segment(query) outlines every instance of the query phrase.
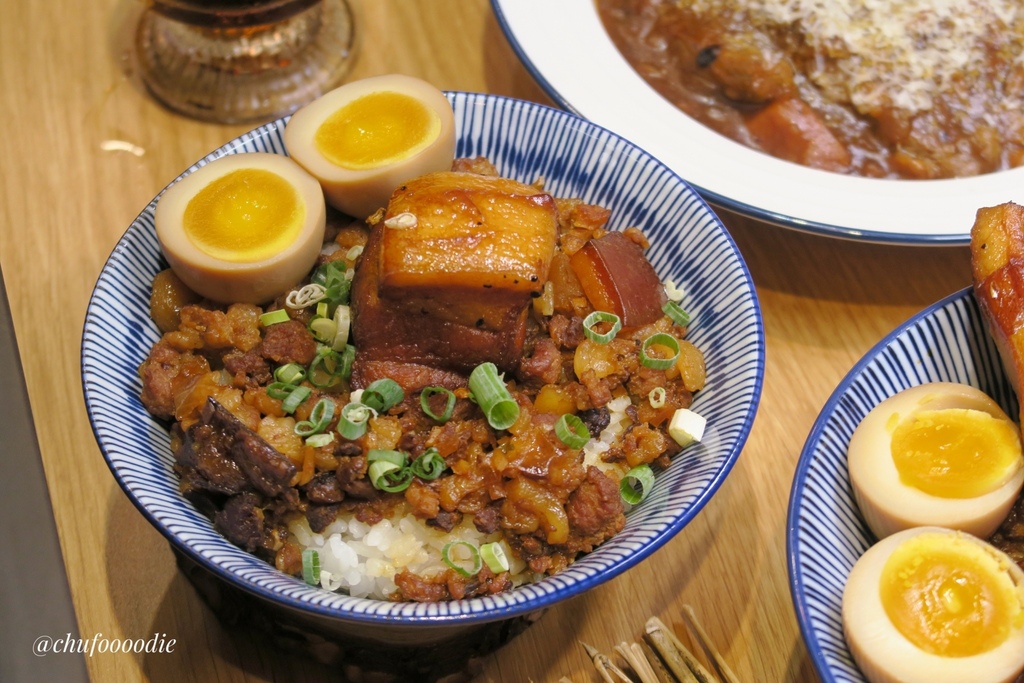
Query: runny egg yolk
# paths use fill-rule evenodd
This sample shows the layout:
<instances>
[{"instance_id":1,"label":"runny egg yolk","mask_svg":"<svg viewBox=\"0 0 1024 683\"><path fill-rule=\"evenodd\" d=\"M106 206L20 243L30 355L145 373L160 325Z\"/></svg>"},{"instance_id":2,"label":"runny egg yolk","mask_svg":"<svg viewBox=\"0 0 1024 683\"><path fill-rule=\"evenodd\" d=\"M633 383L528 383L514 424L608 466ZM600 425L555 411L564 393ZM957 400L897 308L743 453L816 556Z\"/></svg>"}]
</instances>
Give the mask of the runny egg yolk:
<instances>
[{"instance_id":1,"label":"runny egg yolk","mask_svg":"<svg viewBox=\"0 0 1024 683\"><path fill-rule=\"evenodd\" d=\"M851 435L846 459L854 497L867 525L879 539L911 527L936 526L965 531L983 539L989 537L1006 518L1024 484L1024 458L1018 426L994 400L977 387L953 382L932 382L909 387L883 400L869 411Z\"/></svg>"},{"instance_id":2,"label":"runny egg yolk","mask_svg":"<svg viewBox=\"0 0 1024 683\"><path fill-rule=\"evenodd\" d=\"M352 170L363 170L383 166L417 154L437 139L441 129L441 121L437 114L418 99L400 92L378 91L356 98L326 118L316 131L314 143L319 152L334 164Z\"/></svg>"},{"instance_id":3,"label":"runny egg yolk","mask_svg":"<svg viewBox=\"0 0 1024 683\"><path fill-rule=\"evenodd\" d=\"M991 651L1003 643L1011 632L1024 624L1024 612L1013 583L997 558L977 544L955 535L926 533L908 539L895 549L883 568L880 579L880 597L885 612L897 630L924 652L947 657L967 657Z\"/></svg>"},{"instance_id":4,"label":"runny egg yolk","mask_svg":"<svg viewBox=\"0 0 1024 683\"><path fill-rule=\"evenodd\" d=\"M250 263L268 258L282 251L296 240L305 221L305 205L292 183L273 172L256 168L241 168L213 180L197 192L188 203L183 214L183 228L190 241L199 249L214 258L233 263Z\"/></svg>"},{"instance_id":5,"label":"runny egg yolk","mask_svg":"<svg viewBox=\"0 0 1024 683\"><path fill-rule=\"evenodd\" d=\"M998 419L983 411L970 409L950 408L938 410L920 410L899 422L892 431L891 453L902 483L934 496L959 499L981 496L1002 486L1016 470L1015 464L1020 457L1020 443L1015 427L1010 421Z\"/></svg>"}]
</instances>

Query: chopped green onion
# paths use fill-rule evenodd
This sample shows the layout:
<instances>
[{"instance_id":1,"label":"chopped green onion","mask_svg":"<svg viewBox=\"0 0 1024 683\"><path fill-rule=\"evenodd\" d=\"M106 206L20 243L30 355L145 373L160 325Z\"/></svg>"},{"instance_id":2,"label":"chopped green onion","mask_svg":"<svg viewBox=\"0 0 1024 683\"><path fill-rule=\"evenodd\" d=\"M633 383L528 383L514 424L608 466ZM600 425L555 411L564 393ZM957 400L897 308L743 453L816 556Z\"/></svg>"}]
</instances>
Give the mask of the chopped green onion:
<instances>
[{"instance_id":1,"label":"chopped green onion","mask_svg":"<svg viewBox=\"0 0 1024 683\"><path fill-rule=\"evenodd\" d=\"M431 447L410 463L413 474L421 479L428 480L433 480L438 478L447 468L447 463L436 448Z\"/></svg>"},{"instance_id":2,"label":"chopped green onion","mask_svg":"<svg viewBox=\"0 0 1024 683\"><path fill-rule=\"evenodd\" d=\"M342 380L346 379L344 358L324 344L318 347L317 354L308 369L308 378L310 383L319 388L332 387Z\"/></svg>"},{"instance_id":3,"label":"chopped green onion","mask_svg":"<svg viewBox=\"0 0 1024 683\"><path fill-rule=\"evenodd\" d=\"M403 491L410 485L414 475L409 467L400 467L389 461L382 460L370 464L368 474L374 487L385 492L396 493Z\"/></svg>"},{"instance_id":4,"label":"chopped green onion","mask_svg":"<svg viewBox=\"0 0 1024 683\"><path fill-rule=\"evenodd\" d=\"M372 409L358 402L352 402L345 405L342 409L337 428L342 437L351 440L357 439L367 431L368 421L375 413Z\"/></svg>"},{"instance_id":5,"label":"chopped green onion","mask_svg":"<svg viewBox=\"0 0 1024 683\"><path fill-rule=\"evenodd\" d=\"M370 449L367 453L367 462L371 464L377 462L388 462L393 464L397 467L405 467L408 459L406 454L400 451L388 449Z\"/></svg>"},{"instance_id":6,"label":"chopped green onion","mask_svg":"<svg viewBox=\"0 0 1024 683\"><path fill-rule=\"evenodd\" d=\"M343 350L339 354L339 366L337 370L337 375L343 379L348 380L351 375L351 371L355 356L356 348L348 343Z\"/></svg>"},{"instance_id":7,"label":"chopped green onion","mask_svg":"<svg viewBox=\"0 0 1024 683\"><path fill-rule=\"evenodd\" d=\"M321 569L321 586L328 591L335 592L345 584L344 579L340 574L336 577L329 571L325 569Z\"/></svg>"},{"instance_id":8,"label":"chopped green onion","mask_svg":"<svg viewBox=\"0 0 1024 683\"><path fill-rule=\"evenodd\" d=\"M579 417L573 414L563 414L557 421L554 428L556 434L561 441L571 448L576 449L583 448L589 440L591 436L587 427Z\"/></svg>"},{"instance_id":9,"label":"chopped green onion","mask_svg":"<svg viewBox=\"0 0 1024 683\"><path fill-rule=\"evenodd\" d=\"M320 580L320 560L318 550L307 548L302 551L302 572L304 581L308 584L314 586L319 584Z\"/></svg>"},{"instance_id":10,"label":"chopped green onion","mask_svg":"<svg viewBox=\"0 0 1024 683\"><path fill-rule=\"evenodd\" d=\"M332 443L335 437L333 432L323 433L315 434L306 439L306 444L312 447L318 448L326 446Z\"/></svg>"},{"instance_id":11,"label":"chopped green onion","mask_svg":"<svg viewBox=\"0 0 1024 683\"><path fill-rule=\"evenodd\" d=\"M261 324L265 327L284 322L286 322L291 319L286 309L279 309L274 311L263 313L259 318Z\"/></svg>"},{"instance_id":12,"label":"chopped green onion","mask_svg":"<svg viewBox=\"0 0 1024 683\"><path fill-rule=\"evenodd\" d=\"M669 279L663 282L667 298L675 302L681 301L684 295L683 289L677 286L673 280Z\"/></svg>"},{"instance_id":13,"label":"chopped green onion","mask_svg":"<svg viewBox=\"0 0 1024 683\"><path fill-rule=\"evenodd\" d=\"M323 318L327 318L329 313L329 303L326 301L321 301L317 303L315 315Z\"/></svg>"},{"instance_id":14,"label":"chopped green onion","mask_svg":"<svg viewBox=\"0 0 1024 683\"><path fill-rule=\"evenodd\" d=\"M368 467L368 475L374 487L378 489L383 489L387 484L385 477L392 473L399 473L403 468L389 461L382 460L380 461L371 463Z\"/></svg>"},{"instance_id":15,"label":"chopped green onion","mask_svg":"<svg viewBox=\"0 0 1024 683\"><path fill-rule=\"evenodd\" d=\"M347 304L351 286L351 280L346 274L347 267L344 261L336 260L324 264L317 268L311 278L312 283L320 285L324 290L324 298L334 304Z\"/></svg>"},{"instance_id":16,"label":"chopped green onion","mask_svg":"<svg viewBox=\"0 0 1024 683\"><path fill-rule=\"evenodd\" d=\"M672 367L679 355L680 350L678 340L674 337L666 333L657 333L647 338L642 344L640 350L640 363L646 367L657 370L664 370ZM667 358L660 358L649 356L646 351L654 345L667 347L672 353L671 357Z\"/></svg>"},{"instance_id":17,"label":"chopped green onion","mask_svg":"<svg viewBox=\"0 0 1024 683\"><path fill-rule=\"evenodd\" d=\"M283 400L295 389L295 385L279 381L269 383L266 388L267 395L274 399Z\"/></svg>"},{"instance_id":18,"label":"chopped green onion","mask_svg":"<svg viewBox=\"0 0 1024 683\"><path fill-rule=\"evenodd\" d=\"M683 327L689 324L691 317L676 301L669 300L662 307L663 312L676 324Z\"/></svg>"},{"instance_id":19,"label":"chopped green onion","mask_svg":"<svg viewBox=\"0 0 1024 683\"><path fill-rule=\"evenodd\" d=\"M482 563L480 552L475 545L467 541L453 541L445 545L442 550L442 560L450 567L463 576L468 577L476 575L482 569Z\"/></svg>"},{"instance_id":20,"label":"chopped green onion","mask_svg":"<svg viewBox=\"0 0 1024 683\"><path fill-rule=\"evenodd\" d=\"M274 377L277 381L292 385L300 383L306 376L306 369L297 363L290 363L275 368Z\"/></svg>"},{"instance_id":21,"label":"chopped green onion","mask_svg":"<svg viewBox=\"0 0 1024 683\"><path fill-rule=\"evenodd\" d=\"M500 430L506 429L515 423L519 416L519 405L511 395L493 363L487 362L478 366L471 372L468 382L470 391L476 401L483 411L491 427Z\"/></svg>"},{"instance_id":22,"label":"chopped green onion","mask_svg":"<svg viewBox=\"0 0 1024 683\"><path fill-rule=\"evenodd\" d=\"M646 464L641 464L629 470L620 482L620 493L623 500L630 505L638 504L648 496L654 484L655 478L650 466Z\"/></svg>"},{"instance_id":23,"label":"chopped green onion","mask_svg":"<svg viewBox=\"0 0 1024 683\"><path fill-rule=\"evenodd\" d=\"M509 570L510 565L507 557L500 543L496 542L482 544L479 550L481 558L491 571L498 574Z\"/></svg>"},{"instance_id":24,"label":"chopped green onion","mask_svg":"<svg viewBox=\"0 0 1024 683\"><path fill-rule=\"evenodd\" d=\"M286 298L286 307L294 309L302 309L312 305L318 302L324 298L324 288L322 285L310 283L299 289L290 291Z\"/></svg>"},{"instance_id":25,"label":"chopped green onion","mask_svg":"<svg viewBox=\"0 0 1024 683\"><path fill-rule=\"evenodd\" d=\"M436 421L443 423L448 421L453 415L456 398L455 393L445 387L437 386L430 386L423 389L420 395L420 402L422 410L427 416ZM440 414L433 411L430 405L430 398L438 394L442 394L446 395L446 401L444 409Z\"/></svg>"},{"instance_id":26,"label":"chopped green onion","mask_svg":"<svg viewBox=\"0 0 1024 683\"><path fill-rule=\"evenodd\" d=\"M612 313L601 311L594 311L587 316L583 322L583 329L584 333L587 338L600 344L605 344L611 341L622 327L620 317ZM611 323L611 327L608 332L603 334L596 331L596 326L601 323Z\"/></svg>"},{"instance_id":27,"label":"chopped green onion","mask_svg":"<svg viewBox=\"0 0 1024 683\"><path fill-rule=\"evenodd\" d=\"M664 387L659 386L651 390L648 395L648 399L651 407L656 409L664 406L666 398L666 391Z\"/></svg>"},{"instance_id":28,"label":"chopped green onion","mask_svg":"<svg viewBox=\"0 0 1024 683\"><path fill-rule=\"evenodd\" d=\"M351 322L351 315L349 306L345 305L338 305L335 310L333 320L335 327L335 332L333 338L330 343L333 351L341 352L347 345L350 332Z\"/></svg>"},{"instance_id":29,"label":"chopped green onion","mask_svg":"<svg viewBox=\"0 0 1024 683\"><path fill-rule=\"evenodd\" d=\"M266 392L269 397L282 401L282 407L286 413L292 413L304 401L311 395L312 391L308 387L283 383L285 382L274 382L266 387Z\"/></svg>"},{"instance_id":30,"label":"chopped green onion","mask_svg":"<svg viewBox=\"0 0 1024 683\"><path fill-rule=\"evenodd\" d=\"M385 412L402 401L404 397L404 393L400 385L390 378L381 378L373 382L364 389L361 399L363 404L379 412Z\"/></svg>"},{"instance_id":31,"label":"chopped green onion","mask_svg":"<svg viewBox=\"0 0 1024 683\"><path fill-rule=\"evenodd\" d=\"M332 399L322 396L311 411L309 419L300 421L295 425L294 430L295 434L302 437L306 437L321 433L325 430L333 418L335 407L335 403Z\"/></svg>"},{"instance_id":32,"label":"chopped green onion","mask_svg":"<svg viewBox=\"0 0 1024 683\"><path fill-rule=\"evenodd\" d=\"M364 250L364 245L355 245L350 248L346 253L345 257L349 260L354 260L362 254Z\"/></svg>"},{"instance_id":33,"label":"chopped green onion","mask_svg":"<svg viewBox=\"0 0 1024 683\"><path fill-rule=\"evenodd\" d=\"M292 391L282 400L282 408L286 413L291 414L312 394L312 390L304 386L294 386Z\"/></svg>"},{"instance_id":34,"label":"chopped green onion","mask_svg":"<svg viewBox=\"0 0 1024 683\"><path fill-rule=\"evenodd\" d=\"M310 321L308 328L316 341L326 345L332 344L337 330L337 326L333 319L324 317L316 317Z\"/></svg>"}]
</instances>

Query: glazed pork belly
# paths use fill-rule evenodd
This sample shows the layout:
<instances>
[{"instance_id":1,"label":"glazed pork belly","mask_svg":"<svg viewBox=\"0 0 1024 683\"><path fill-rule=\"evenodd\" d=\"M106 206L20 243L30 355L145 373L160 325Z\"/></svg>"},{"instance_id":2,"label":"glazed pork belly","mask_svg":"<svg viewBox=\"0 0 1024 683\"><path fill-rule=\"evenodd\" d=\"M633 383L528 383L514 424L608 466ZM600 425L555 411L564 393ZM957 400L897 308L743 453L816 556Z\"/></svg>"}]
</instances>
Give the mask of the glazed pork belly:
<instances>
[{"instance_id":1,"label":"glazed pork belly","mask_svg":"<svg viewBox=\"0 0 1024 683\"><path fill-rule=\"evenodd\" d=\"M374 224L352 287L353 336L358 354L352 382L357 388L386 375L410 391L429 385L462 386L469 371L483 362L493 362L501 371L513 372L522 357L529 307L546 284L557 241L557 210L554 198L540 189L506 178L453 171L429 174L406 183L394 192L382 220Z\"/></svg>"}]
</instances>

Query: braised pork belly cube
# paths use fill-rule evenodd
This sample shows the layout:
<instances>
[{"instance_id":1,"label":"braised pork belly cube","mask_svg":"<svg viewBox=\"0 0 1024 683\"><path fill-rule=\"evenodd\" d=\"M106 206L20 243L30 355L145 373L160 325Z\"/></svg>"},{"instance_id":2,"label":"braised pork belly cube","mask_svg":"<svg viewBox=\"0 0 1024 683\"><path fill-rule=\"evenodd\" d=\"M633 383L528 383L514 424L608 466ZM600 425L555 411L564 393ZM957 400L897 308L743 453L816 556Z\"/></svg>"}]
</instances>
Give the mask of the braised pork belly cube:
<instances>
[{"instance_id":1,"label":"braised pork belly cube","mask_svg":"<svg viewBox=\"0 0 1024 683\"><path fill-rule=\"evenodd\" d=\"M412 180L394 192L383 219L373 227L352 289L353 331L358 360L353 381L358 386L407 365L396 380L404 385L453 384L479 364L490 361L506 372L514 370L522 355L528 313L532 298L538 296L546 283L557 240L557 211L554 199L542 190L510 179L459 172L439 172Z\"/></svg>"}]
</instances>

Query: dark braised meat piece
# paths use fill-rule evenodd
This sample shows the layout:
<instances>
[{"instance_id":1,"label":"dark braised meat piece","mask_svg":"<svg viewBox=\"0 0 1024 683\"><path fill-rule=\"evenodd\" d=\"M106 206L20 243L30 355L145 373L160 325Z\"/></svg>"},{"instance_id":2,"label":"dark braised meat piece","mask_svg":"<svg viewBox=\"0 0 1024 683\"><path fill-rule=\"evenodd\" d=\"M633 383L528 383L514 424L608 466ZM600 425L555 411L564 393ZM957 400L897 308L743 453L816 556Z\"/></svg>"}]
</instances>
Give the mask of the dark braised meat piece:
<instances>
[{"instance_id":1,"label":"dark braised meat piece","mask_svg":"<svg viewBox=\"0 0 1024 683\"><path fill-rule=\"evenodd\" d=\"M430 367L419 363L385 360L360 359L352 368L352 385L358 387L364 387L376 380L386 378L392 379L410 393L427 386L439 386L454 390L467 385L466 376L457 372Z\"/></svg>"},{"instance_id":2,"label":"dark braised meat piece","mask_svg":"<svg viewBox=\"0 0 1024 683\"><path fill-rule=\"evenodd\" d=\"M232 375L235 386L265 386L273 381L273 376L269 363L254 349L245 352L235 351L225 354L223 361L225 370Z\"/></svg>"},{"instance_id":3,"label":"dark braised meat piece","mask_svg":"<svg viewBox=\"0 0 1024 683\"><path fill-rule=\"evenodd\" d=\"M624 523L624 510L618 484L596 467L591 466L587 470L586 480L570 495L566 506L566 510L572 531L581 537L597 536L599 542L619 531Z\"/></svg>"},{"instance_id":4,"label":"dark braised meat piece","mask_svg":"<svg viewBox=\"0 0 1024 683\"><path fill-rule=\"evenodd\" d=\"M408 571L404 570L395 575L394 580L402 596L403 600L419 602L437 602L447 599L448 591L446 584L424 578Z\"/></svg>"},{"instance_id":5,"label":"dark braised meat piece","mask_svg":"<svg viewBox=\"0 0 1024 683\"><path fill-rule=\"evenodd\" d=\"M306 512L306 517L311 530L315 533L322 533L330 524L334 522L342 506L335 504L329 505L309 505Z\"/></svg>"},{"instance_id":6,"label":"dark braised meat piece","mask_svg":"<svg viewBox=\"0 0 1024 683\"><path fill-rule=\"evenodd\" d=\"M234 544L252 553L262 546L264 535L264 518L263 511L259 508L260 498L254 493L246 491L228 499L223 508L214 517L215 528Z\"/></svg>"},{"instance_id":7,"label":"dark braised meat piece","mask_svg":"<svg viewBox=\"0 0 1024 683\"><path fill-rule=\"evenodd\" d=\"M320 472L314 476L312 480L304 487L307 499L312 503L320 505L339 503L344 499L345 495L340 483L334 472Z\"/></svg>"},{"instance_id":8,"label":"dark braised meat piece","mask_svg":"<svg viewBox=\"0 0 1024 683\"><path fill-rule=\"evenodd\" d=\"M275 496L287 490L296 472L296 466L284 455L275 449L257 434L247 427L211 396L202 410L202 422L208 424L230 441L229 454L255 489L267 496Z\"/></svg>"},{"instance_id":9,"label":"dark braised meat piece","mask_svg":"<svg viewBox=\"0 0 1024 683\"><path fill-rule=\"evenodd\" d=\"M273 361L279 365L293 362L305 366L311 363L315 357L317 349L315 340L305 324L297 320L289 320L284 322L272 325L266 328L259 350L263 357Z\"/></svg>"},{"instance_id":10,"label":"dark braised meat piece","mask_svg":"<svg viewBox=\"0 0 1024 683\"><path fill-rule=\"evenodd\" d=\"M599 408L589 409L579 412L578 416L583 422L592 437L596 437L607 427L610 422L610 412L605 405Z\"/></svg>"},{"instance_id":11,"label":"dark braised meat piece","mask_svg":"<svg viewBox=\"0 0 1024 683\"><path fill-rule=\"evenodd\" d=\"M474 514L474 525L480 532L489 534L498 530L500 522L500 512L497 507L489 506L481 509Z\"/></svg>"},{"instance_id":12,"label":"dark braised meat piece","mask_svg":"<svg viewBox=\"0 0 1024 683\"><path fill-rule=\"evenodd\" d=\"M453 571L447 573L447 582L448 592L451 599L458 600L474 597L497 594L512 589L512 581L507 571L496 575L485 565L481 571L471 577L466 577Z\"/></svg>"},{"instance_id":13,"label":"dark braised meat piece","mask_svg":"<svg viewBox=\"0 0 1024 683\"><path fill-rule=\"evenodd\" d=\"M403 600L422 602L435 602L447 600L458 600L480 596L497 594L512 589L512 584L508 571L495 575L488 567L484 566L475 576L465 577L451 570L430 578L424 578L405 571L396 574L395 581Z\"/></svg>"},{"instance_id":14,"label":"dark braised meat piece","mask_svg":"<svg viewBox=\"0 0 1024 683\"><path fill-rule=\"evenodd\" d=\"M177 397L195 383L198 378L210 371L210 366L206 358L188 352L184 353L162 341L153 346L148 357L140 366L139 373L142 384L141 401L146 409L154 416L165 419L173 419L177 404Z\"/></svg>"},{"instance_id":15,"label":"dark braised meat piece","mask_svg":"<svg viewBox=\"0 0 1024 683\"><path fill-rule=\"evenodd\" d=\"M549 333L552 339L561 347L568 350L574 350L586 338L584 332L581 318L577 317L568 317L564 315L556 314L549 319Z\"/></svg>"},{"instance_id":16,"label":"dark braised meat piece","mask_svg":"<svg viewBox=\"0 0 1024 683\"><path fill-rule=\"evenodd\" d=\"M525 383L531 380L540 384L553 384L558 382L562 373L562 357L560 349L550 337L540 337L537 341L530 356L521 360L517 375L519 379Z\"/></svg>"},{"instance_id":17,"label":"dark braised meat piece","mask_svg":"<svg viewBox=\"0 0 1024 683\"><path fill-rule=\"evenodd\" d=\"M380 497L381 493L373 487L372 483L366 479L365 475L368 467L365 456L356 456L339 458L339 465L335 473L341 488L347 496L362 500L372 500Z\"/></svg>"},{"instance_id":18,"label":"dark braised meat piece","mask_svg":"<svg viewBox=\"0 0 1024 683\"><path fill-rule=\"evenodd\" d=\"M208 424L200 422L190 427L175 454L175 458L183 481L182 488L205 490L231 495L250 488L248 479L235 461L229 455L232 439Z\"/></svg>"},{"instance_id":19,"label":"dark braised meat piece","mask_svg":"<svg viewBox=\"0 0 1024 683\"><path fill-rule=\"evenodd\" d=\"M443 510L439 510L437 515L433 518L427 521L428 525L438 528L446 532L450 532L463 520L463 514L457 511L451 512Z\"/></svg>"},{"instance_id":20,"label":"dark braised meat piece","mask_svg":"<svg viewBox=\"0 0 1024 683\"><path fill-rule=\"evenodd\" d=\"M342 438L336 440L333 453L337 458L358 456L362 454L363 450L359 443Z\"/></svg>"}]
</instances>

